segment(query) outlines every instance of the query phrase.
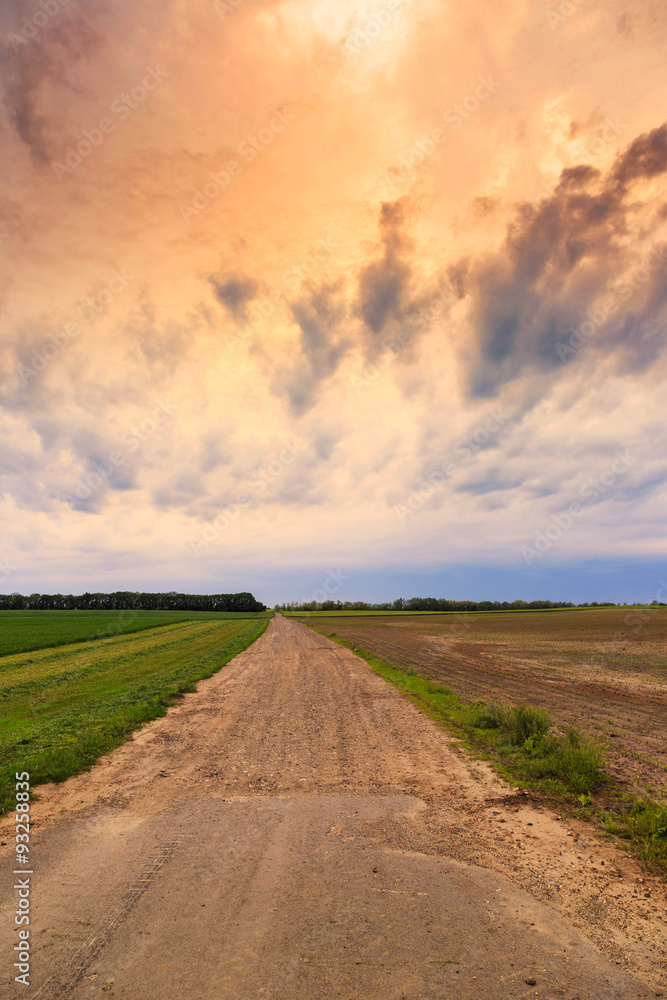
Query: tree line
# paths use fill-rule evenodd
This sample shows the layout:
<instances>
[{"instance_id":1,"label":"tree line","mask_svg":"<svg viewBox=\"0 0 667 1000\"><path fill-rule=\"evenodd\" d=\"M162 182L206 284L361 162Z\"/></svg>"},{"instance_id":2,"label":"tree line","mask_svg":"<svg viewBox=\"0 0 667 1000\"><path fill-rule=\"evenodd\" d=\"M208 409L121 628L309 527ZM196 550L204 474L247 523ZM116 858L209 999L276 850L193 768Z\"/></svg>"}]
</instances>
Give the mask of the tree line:
<instances>
[{"instance_id":1,"label":"tree line","mask_svg":"<svg viewBox=\"0 0 667 1000\"><path fill-rule=\"evenodd\" d=\"M261 612L267 610L265 605L259 602L248 592L232 594L195 595L172 592L164 593L145 593L120 591L112 593L86 593L80 596L56 594L33 594L26 596L16 593L9 595L0 595L0 610L150 610L240 612Z\"/></svg>"},{"instance_id":2,"label":"tree line","mask_svg":"<svg viewBox=\"0 0 667 1000\"><path fill-rule=\"evenodd\" d=\"M577 605L571 602L557 602L546 600L536 600L528 602L521 600L511 602L487 601L455 600L440 598L421 598L415 597L408 599L401 598L389 603L368 603L361 601L336 602L329 600L322 602L313 601L300 603L296 602L275 605L275 610L286 611L412 611L454 611L458 612L487 611L535 610L557 608L596 607L617 607L611 602L600 603L596 602Z\"/></svg>"}]
</instances>

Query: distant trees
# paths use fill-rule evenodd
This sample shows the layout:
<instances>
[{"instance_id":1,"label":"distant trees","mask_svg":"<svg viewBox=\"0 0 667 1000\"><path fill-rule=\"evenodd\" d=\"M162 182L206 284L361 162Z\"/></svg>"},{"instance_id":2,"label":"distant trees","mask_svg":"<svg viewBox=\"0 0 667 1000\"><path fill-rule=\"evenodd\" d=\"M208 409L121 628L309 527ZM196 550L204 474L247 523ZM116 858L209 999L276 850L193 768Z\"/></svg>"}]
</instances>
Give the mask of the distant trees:
<instances>
[{"instance_id":1,"label":"distant trees","mask_svg":"<svg viewBox=\"0 0 667 1000\"><path fill-rule=\"evenodd\" d=\"M289 611L316 611L333 610L356 611L422 611L447 612L532 610L563 608L573 608L578 606L570 602L555 602L547 600L537 600L528 602L520 600L510 602L453 600L441 598L422 598L415 597L408 599L400 598L390 603L368 603L360 601L335 602L330 600L319 602L313 601L301 603L277 604L274 610ZM591 605L577 605L581 607L612 607L617 606L612 604L600 604L596 602Z\"/></svg>"},{"instance_id":2,"label":"distant trees","mask_svg":"<svg viewBox=\"0 0 667 1000\"><path fill-rule=\"evenodd\" d=\"M27 597L18 594L0 595L0 610L137 610L209 611L226 612L260 612L266 610L266 606L255 600L251 593L204 595L191 595L174 592L162 593L145 593L122 591L111 593L86 593L79 596L56 594L52 595L35 593Z\"/></svg>"}]
</instances>

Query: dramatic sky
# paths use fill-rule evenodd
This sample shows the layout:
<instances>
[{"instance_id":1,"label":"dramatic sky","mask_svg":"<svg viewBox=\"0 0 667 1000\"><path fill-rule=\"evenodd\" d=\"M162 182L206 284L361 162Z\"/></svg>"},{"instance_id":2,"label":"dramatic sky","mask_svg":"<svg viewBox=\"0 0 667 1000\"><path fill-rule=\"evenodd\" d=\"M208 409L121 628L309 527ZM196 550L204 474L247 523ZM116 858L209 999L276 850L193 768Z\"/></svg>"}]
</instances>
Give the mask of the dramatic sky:
<instances>
[{"instance_id":1,"label":"dramatic sky","mask_svg":"<svg viewBox=\"0 0 667 1000\"><path fill-rule=\"evenodd\" d=\"M415 594L458 597L653 600L665 575L667 236L667 9L661 0L471 0L382 0L368 4L340 0L5 0L0 11L2 186L0 201L0 416L2 428L0 583L4 592L152 589L209 592L251 588L264 601L304 599L326 588L338 599L384 599Z\"/></svg>"}]
</instances>

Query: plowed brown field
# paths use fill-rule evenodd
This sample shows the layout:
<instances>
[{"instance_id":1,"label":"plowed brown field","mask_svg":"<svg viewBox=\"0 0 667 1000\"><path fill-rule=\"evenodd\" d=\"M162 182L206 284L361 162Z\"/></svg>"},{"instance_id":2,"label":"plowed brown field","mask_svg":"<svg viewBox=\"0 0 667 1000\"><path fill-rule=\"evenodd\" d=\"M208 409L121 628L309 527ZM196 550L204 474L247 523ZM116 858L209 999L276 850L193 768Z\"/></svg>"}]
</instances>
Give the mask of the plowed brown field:
<instances>
[{"instance_id":1,"label":"plowed brown field","mask_svg":"<svg viewBox=\"0 0 667 1000\"><path fill-rule=\"evenodd\" d=\"M428 676L467 699L493 699L504 702L524 701L548 707L557 725L575 724L609 745L610 771L620 780L667 800L667 609L643 610L587 610L519 613L310 617L302 619L329 634L333 633L398 666L414 668L421 676Z\"/></svg>"}]
</instances>

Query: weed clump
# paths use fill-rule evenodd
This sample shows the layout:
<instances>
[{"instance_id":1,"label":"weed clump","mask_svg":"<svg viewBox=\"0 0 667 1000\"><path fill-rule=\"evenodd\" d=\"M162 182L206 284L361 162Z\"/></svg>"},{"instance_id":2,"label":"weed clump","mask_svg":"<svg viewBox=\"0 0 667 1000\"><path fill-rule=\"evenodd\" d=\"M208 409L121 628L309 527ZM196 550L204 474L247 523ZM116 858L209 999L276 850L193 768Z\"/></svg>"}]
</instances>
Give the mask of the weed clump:
<instances>
[{"instance_id":1,"label":"weed clump","mask_svg":"<svg viewBox=\"0 0 667 1000\"><path fill-rule=\"evenodd\" d=\"M558 779L573 793L580 796L588 794L605 780L601 770L604 764L605 753L601 746L575 728L569 728L564 735L547 734L539 738L530 738L524 748L528 758L527 766L531 775L538 778L544 777Z\"/></svg>"},{"instance_id":2,"label":"weed clump","mask_svg":"<svg viewBox=\"0 0 667 1000\"><path fill-rule=\"evenodd\" d=\"M480 701L475 703L472 707L471 714L471 723L475 728L482 729L499 729L502 727L507 715L507 709L503 706L495 702L485 703Z\"/></svg>"},{"instance_id":3,"label":"weed clump","mask_svg":"<svg viewBox=\"0 0 667 1000\"><path fill-rule=\"evenodd\" d=\"M435 695L451 695L451 691L448 689L430 680L426 680L426 690L428 694Z\"/></svg>"},{"instance_id":4,"label":"weed clump","mask_svg":"<svg viewBox=\"0 0 667 1000\"><path fill-rule=\"evenodd\" d=\"M474 729L487 731L497 753L513 766L521 777L534 779L545 778L556 780L575 795L587 794L604 780L601 770L604 763L604 749L575 728L570 728L563 734L553 733L550 712L545 708L523 704L504 706L494 702L478 702L471 706L469 721Z\"/></svg>"},{"instance_id":5,"label":"weed clump","mask_svg":"<svg viewBox=\"0 0 667 1000\"><path fill-rule=\"evenodd\" d=\"M507 707L494 702L487 703L480 701L472 705L470 722L474 727L480 729L499 730L500 742L515 747L522 747L528 739L539 740L545 736L551 727L551 718L548 710L523 704Z\"/></svg>"},{"instance_id":6,"label":"weed clump","mask_svg":"<svg viewBox=\"0 0 667 1000\"><path fill-rule=\"evenodd\" d=\"M602 814L603 825L608 833L632 842L635 851L650 870L659 872L663 875L667 875L667 806L645 797L628 798L613 810Z\"/></svg>"},{"instance_id":7,"label":"weed clump","mask_svg":"<svg viewBox=\"0 0 667 1000\"><path fill-rule=\"evenodd\" d=\"M512 745L522 747L528 741L532 741L531 746L539 746L546 736L552 724L550 714L547 709L524 704L520 704L512 707L506 715L501 728L503 735Z\"/></svg>"}]
</instances>

